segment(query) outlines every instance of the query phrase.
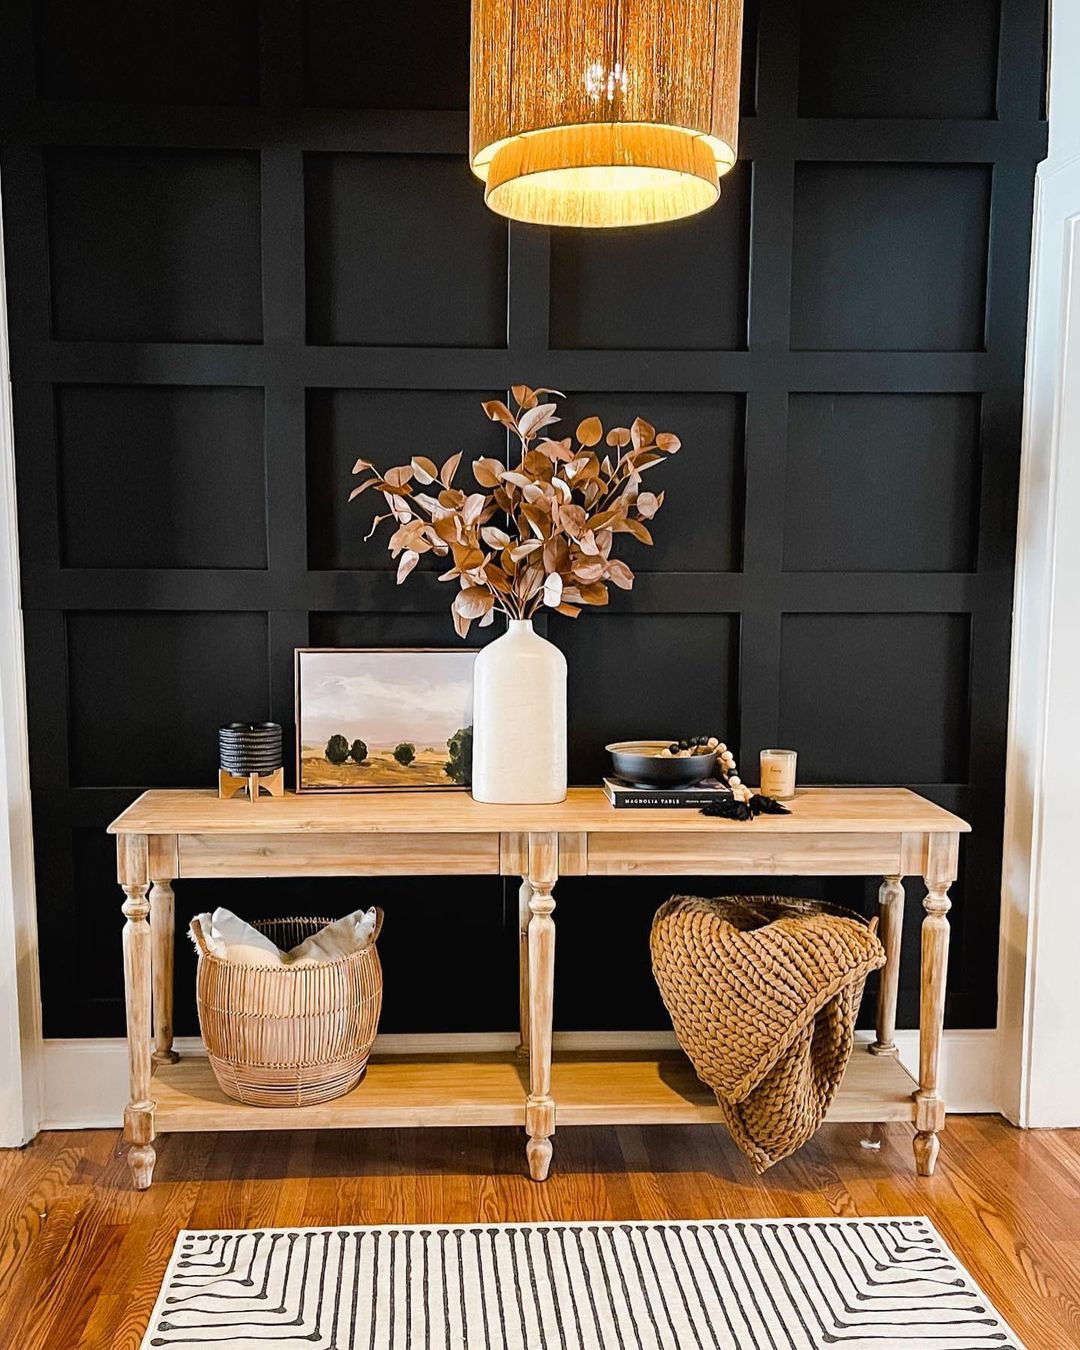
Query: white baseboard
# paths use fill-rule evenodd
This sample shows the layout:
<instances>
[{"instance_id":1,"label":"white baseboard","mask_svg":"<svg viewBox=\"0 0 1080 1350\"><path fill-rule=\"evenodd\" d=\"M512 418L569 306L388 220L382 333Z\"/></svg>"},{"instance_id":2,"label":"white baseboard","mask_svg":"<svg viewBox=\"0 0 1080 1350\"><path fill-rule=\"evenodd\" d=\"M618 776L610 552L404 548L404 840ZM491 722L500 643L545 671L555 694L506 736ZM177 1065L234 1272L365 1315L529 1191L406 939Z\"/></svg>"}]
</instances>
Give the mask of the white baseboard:
<instances>
[{"instance_id":1,"label":"white baseboard","mask_svg":"<svg viewBox=\"0 0 1080 1350\"><path fill-rule=\"evenodd\" d=\"M44 1040L44 1105L42 1129L98 1128L119 1126L128 1094L126 1044L121 1038ZM996 1113L997 1033L993 1030L946 1030L943 1045L943 1094L950 1110L959 1113ZM460 1053L514 1049L519 1041L516 1032L497 1033L409 1034L379 1036L376 1048L386 1053ZM582 1032L555 1033L555 1049L574 1050L657 1050L676 1047L672 1032ZM896 1037L902 1062L915 1074L918 1062L918 1032L898 1031ZM175 1046L182 1056L206 1053L199 1038L179 1038ZM869 1033L859 1033L863 1042L871 1038Z\"/></svg>"},{"instance_id":2,"label":"white baseboard","mask_svg":"<svg viewBox=\"0 0 1080 1350\"><path fill-rule=\"evenodd\" d=\"M998 1095L999 1073L999 1042L997 1029L954 1029L944 1031L941 1056L941 1092L951 1114L996 1114L1001 1110ZM901 1061L911 1074L917 1078L919 1065L919 1035L917 1030L898 1030L895 1035ZM862 1039L869 1041L872 1035L859 1033Z\"/></svg>"}]
</instances>

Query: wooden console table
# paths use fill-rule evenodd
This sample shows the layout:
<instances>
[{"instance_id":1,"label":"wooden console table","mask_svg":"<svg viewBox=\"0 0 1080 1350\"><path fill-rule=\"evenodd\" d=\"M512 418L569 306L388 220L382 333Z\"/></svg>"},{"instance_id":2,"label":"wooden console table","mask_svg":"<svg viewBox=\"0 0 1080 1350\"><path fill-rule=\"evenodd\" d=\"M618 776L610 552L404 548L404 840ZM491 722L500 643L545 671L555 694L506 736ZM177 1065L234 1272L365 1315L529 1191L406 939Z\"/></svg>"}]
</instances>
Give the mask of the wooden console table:
<instances>
[{"instance_id":1,"label":"wooden console table","mask_svg":"<svg viewBox=\"0 0 1080 1350\"><path fill-rule=\"evenodd\" d=\"M680 1054L552 1055L555 884L560 875L621 876L880 875L880 933L888 958L880 983L875 1043L856 1054L828 1119L861 1122L913 1120L918 1173L933 1172L945 1110L938 1079L948 941L948 889L956 877L959 834L970 829L964 821L905 789L811 789L799 791L788 816L759 818L746 824L706 818L693 811L613 810L599 789L582 788L554 806L481 805L462 792L221 800L212 789L147 791L109 827L117 835L119 880L125 894L124 960L130 1087L124 1130L136 1188L151 1185L157 1132L172 1131L468 1125L524 1125L530 1174L539 1182L548 1176L555 1124L704 1123L721 1119L716 1102ZM343 1099L305 1108L261 1108L236 1103L219 1092L205 1058L180 1060L172 1045L174 880L211 877L449 875L499 875L520 878L520 1055L373 1056L365 1081ZM925 878L919 1080L915 1083L898 1061L894 1037L905 875Z\"/></svg>"}]
</instances>

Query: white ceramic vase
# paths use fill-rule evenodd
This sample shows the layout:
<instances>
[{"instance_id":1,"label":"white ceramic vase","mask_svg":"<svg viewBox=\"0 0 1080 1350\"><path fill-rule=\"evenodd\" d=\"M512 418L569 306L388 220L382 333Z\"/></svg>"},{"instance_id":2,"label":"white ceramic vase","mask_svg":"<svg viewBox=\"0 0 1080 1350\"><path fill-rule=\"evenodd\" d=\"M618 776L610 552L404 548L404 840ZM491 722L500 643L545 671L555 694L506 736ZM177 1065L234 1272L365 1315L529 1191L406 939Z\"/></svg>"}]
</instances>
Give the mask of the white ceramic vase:
<instances>
[{"instance_id":1,"label":"white ceramic vase","mask_svg":"<svg viewBox=\"0 0 1080 1350\"><path fill-rule=\"evenodd\" d=\"M531 620L510 620L507 632L479 652L474 667L472 794L475 800L492 803L535 804L559 802L566 797L566 660L558 648L534 632Z\"/></svg>"}]
</instances>

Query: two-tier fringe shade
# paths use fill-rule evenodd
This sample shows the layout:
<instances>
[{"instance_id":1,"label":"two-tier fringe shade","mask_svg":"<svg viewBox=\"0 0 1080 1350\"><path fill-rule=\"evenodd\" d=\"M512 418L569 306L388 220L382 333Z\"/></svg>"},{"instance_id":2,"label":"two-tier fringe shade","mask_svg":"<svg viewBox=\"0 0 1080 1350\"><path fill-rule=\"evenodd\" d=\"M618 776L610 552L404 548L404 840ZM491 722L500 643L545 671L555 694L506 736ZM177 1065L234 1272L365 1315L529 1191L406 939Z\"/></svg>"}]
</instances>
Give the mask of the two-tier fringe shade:
<instances>
[{"instance_id":1,"label":"two-tier fringe shade","mask_svg":"<svg viewBox=\"0 0 1080 1350\"><path fill-rule=\"evenodd\" d=\"M719 179L736 161L743 0L472 0L470 163L484 183L486 204L504 216L537 224L606 227L645 224L680 218L708 207L720 196Z\"/></svg>"}]
</instances>

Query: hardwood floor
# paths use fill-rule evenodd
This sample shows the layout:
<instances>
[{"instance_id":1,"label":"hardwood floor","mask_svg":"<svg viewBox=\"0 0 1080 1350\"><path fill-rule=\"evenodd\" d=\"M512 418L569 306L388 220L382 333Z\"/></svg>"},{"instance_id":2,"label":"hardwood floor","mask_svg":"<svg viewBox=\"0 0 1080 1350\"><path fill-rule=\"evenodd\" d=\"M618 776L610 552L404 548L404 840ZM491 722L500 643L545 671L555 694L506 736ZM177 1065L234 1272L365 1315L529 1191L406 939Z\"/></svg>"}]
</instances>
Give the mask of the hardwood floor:
<instances>
[{"instance_id":1,"label":"hardwood floor","mask_svg":"<svg viewBox=\"0 0 1080 1350\"><path fill-rule=\"evenodd\" d=\"M1080 1131L1020 1132L990 1117L951 1117L943 1137L938 1172L928 1180L914 1176L908 1126L876 1127L880 1151L861 1146L872 1127L830 1124L798 1155L757 1179L719 1128L707 1127L560 1129L550 1181L540 1186L525 1179L520 1132L488 1129L180 1135L163 1137L152 1190L134 1193L117 1131L47 1133L21 1151L0 1152L0 1347L16 1350L137 1350L178 1228L308 1226L339 1223L540 1221L554 1219L928 1215L1031 1350L1067 1350L1080 1346Z\"/></svg>"}]
</instances>

